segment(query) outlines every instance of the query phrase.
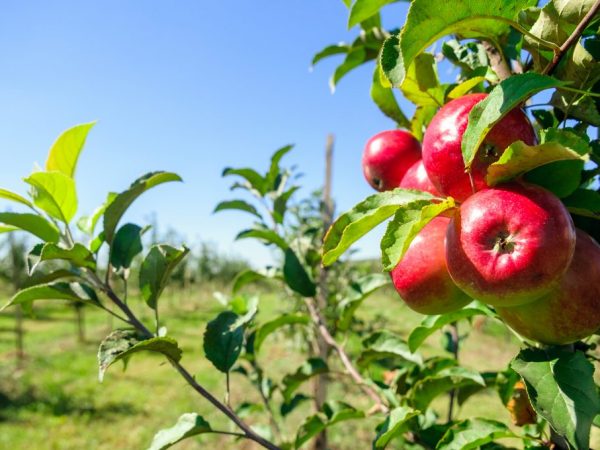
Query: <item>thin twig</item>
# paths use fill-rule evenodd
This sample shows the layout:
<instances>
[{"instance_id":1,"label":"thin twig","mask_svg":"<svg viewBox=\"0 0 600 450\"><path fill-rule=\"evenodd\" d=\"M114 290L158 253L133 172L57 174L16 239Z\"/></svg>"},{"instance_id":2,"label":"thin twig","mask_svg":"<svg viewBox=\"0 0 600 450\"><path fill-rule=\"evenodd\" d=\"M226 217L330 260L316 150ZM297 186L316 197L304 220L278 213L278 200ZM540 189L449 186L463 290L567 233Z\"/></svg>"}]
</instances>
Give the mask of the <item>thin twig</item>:
<instances>
[{"instance_id":1,"label":"thin twig","mask_svg":"<svg viewBox=\"0 0 600 450\"><path fill-rule=\"evenodd\" d=\"M256 360L251 363L258 376L258 383L256 387L259 392L262 401L265 408L268 413L271 426L275 432L275 435L280 438L281 436L281 429L276 419L268 399L265 394L262 388L263 380L263 374L262 370L258 365Z\"/></svg>"},{"instance_id":2,"label":"thin twig","mask_svg":"<svg viewBox=\"0 0 600 450\"><path fill-rule=\"evenodd\" d=\"M239 427L244 433L244 437L253 441L270 450L281 450L279 447L260 436L238 417L232 409L222 403L196 381L194 377L178 361L168 358L171 364L191 387L225 415ZM127 317L127 321L146 337L152 337L154 336L150 331L135 315L131 310L108 285L103 285L103 291L113 302Z\"/></svg>"},{"instance_id":3,"label":"thin twig","mask_svg":"<svg viewBox=\"0 0 600 450\"><path fill-rule=\"evenodd\" d=\"M227 406L227 407L231 409L230 396L230 373L228 370L226 373L226 387L225 402Z\"/></svg>"},{"instance_id":4,"label":"thin twig","mask_svg":"<svg viewBox=\"0 0 600 450\"><path fill-rule=\"evenodd\" d=\"M573 32L565 42L561 45L559 49L554 51L554 56L552 60L545 68L541 74L550 75L556 67L564 55L568 50L579 38L589 23L600 9L600 0L597 0L592 7L577 26Z\"/></svg>"},{"instance_id":5,"label":"thin twig","mask_svg":"<svg viewBox=\"0 0 600 450\"><path fill-rule=\"evenodd\" d=\"M368 385L358 371L351 362L349 357L342 346L337 342L329 332L321 315L315 306L314 299L310 298L305 298L305 303L312 319L318 331L328 345L335 350L339 357L347 372L358 385L364 393L368 395L376 404L380 411L385 413L388 412L388 408L374 389Z\"/></svg>"}]
</instances>

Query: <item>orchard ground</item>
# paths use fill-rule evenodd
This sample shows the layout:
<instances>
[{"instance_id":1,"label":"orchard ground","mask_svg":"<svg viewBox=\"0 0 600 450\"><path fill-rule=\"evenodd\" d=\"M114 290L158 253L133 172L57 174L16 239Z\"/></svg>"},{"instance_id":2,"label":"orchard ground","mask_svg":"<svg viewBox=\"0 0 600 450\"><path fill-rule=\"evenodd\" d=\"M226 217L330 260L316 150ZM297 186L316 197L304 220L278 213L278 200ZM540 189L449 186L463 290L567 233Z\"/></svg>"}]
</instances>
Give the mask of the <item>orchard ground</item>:
<instances>
[{"instance_id":1,"label":"orchard ground","mask_svg":"<svg viewBox=\"0 0 600 450\"><path fill-rule=\"evenodd\" d=\"M202 399L173 374L173 369L160 357L144 354L133 356L125 372L120 364L110 368L103 383L98 383L96 353L98 343L109 331L109 326L120 327L116 318L111 324L103 311L85 308L86 343L78 343L74 308L59 303L39 302L35 307L37 318L25 320L26 368L14 372L14 322L12 312L0 314L0 449L142 449L148 446L157 430L172 426L180 415L187 412L199 412L215 426L227 430L231 426ZM218 288L208 287L201 290L169 291L161 303L161 315L184 351L184 361L203 384L220 398L224 397L224 379L202 355L202 337L205 325L220 308L212 293ZM475 329L461 346L461 361L465 366L484 371L504 368L518 349L518 342L499 322L475 322ZM424 317L406 308L391 289L382 290L368 298L358 314L360 318L372 320L406 336ZM302 362L290 339L274 334L268 338L258 357L269 361L268 375L278 381ZM370 448L373 429L381 418L371 418L363 421L345 422L331 428L331 449L350 450ZM458 419L482 415L510 424L509 415L494 392L486 391L468 400L459 410ZM228 449L256 449L255 444L217 435L204 435L179 443L177 449L223 448ZM258 319L262 322L274 316L277 311L290 309L290 301L272 292L260 292L260 310ZM232 405L237 406L246 401L259 402L259 395L242 375L232 374ZM340 398L358 407L369 408L361 392L353 385L349 392L332 393L332 398ZM307 402L285 419L290 435L302 418L311 412ZM429 338L421 351L426 355L441 354L439 333ZM265 412L247 418L253 424L269 424ZM600 445L600 433L593 429L592 448ZM448 398L442 395L435 406L443 412ZM357 348L358 342L348 342L348 349ZM309 384L305 382L301 390L309 394ZM507 445L518 445L518 441L506 440ZM135 305L137 299L131 298L130 304Z\"/></svg>"}]
</instances>

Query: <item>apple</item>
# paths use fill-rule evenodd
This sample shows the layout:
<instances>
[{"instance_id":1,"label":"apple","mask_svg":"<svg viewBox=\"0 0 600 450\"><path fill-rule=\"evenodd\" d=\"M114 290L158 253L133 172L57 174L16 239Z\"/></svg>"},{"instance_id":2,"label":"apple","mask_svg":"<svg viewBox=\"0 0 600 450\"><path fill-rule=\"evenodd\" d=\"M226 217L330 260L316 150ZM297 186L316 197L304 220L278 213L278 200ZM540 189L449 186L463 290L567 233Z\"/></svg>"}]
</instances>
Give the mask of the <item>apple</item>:
<instances>
[{"instance_id":1,"label":"apple","mask_svg":"<svg viewBox=\"0 0 600 450\"><path fill-rule=\"evenodd\" d=\"M515 183L509 183L477 192L466 200L452 219L447 231L446 259L451 277L460 288L474 298L495 306L514 306L531 302L546 294L566 271L571 261L575 247L575 229L570 215L562 203L555 195L539 186Z\"/></svg>"},{"instance_id":2,"label":"apple","mask_svg":"<svg viewBox=\"0 0 600 450\"><path fill-rule=\"evenodd\" d=\"M428 223L412 241L407 251L399 263L391 272L392 281L398 293L404 302L412 309L423 314L441 314L460 309L472 300L454 284L447 270L445 254L445 235L450 219L442 216L435 218Z\"/></svg>"},{"instance_id":3,"label":"apple","mask_svg":"<svg viewBox=\"0 0 600 450\"><path fill-rule=\"evenodd\" d=\"M402 179L410 167L421 158L421 145L417 139L407 131L396 129L383 131L370 138L365 147L362 157L362 167L365 178L372 187L379 191L389 190L399 187Z\"/></svg>"},{"instance_id":4,"label":"apple","mask_svg":"<svg viewBox=\"0 0 600 450\"><path fill-rule=\"evenodd\" d=\"M549 293L532 303L509 308L498 308L497 312L508 325L524 337L545 344L559 345L572 343L588 336L600 329L600 246L591 236L581 230L577 229L576 234L576 246L572 262L567 271L558 284Z\"/></svg>"},{"instance_id":5,"label":"apple","mask_svg":"<svg viewBox=\"0 0 600 450\"><path fill-rule=\"evenodd\" d=\"M498 160L500 156L509 145L518 140L522 141L529 145L536 144L536 138L534 130L526 115L519 109L514 109L505 116L490 130L476 155L471 168L472 184L469 176L465 171L461 148L462 138L468 123L468 117L471 110L475 105L484 99L488 94L477 94L465 95L446 104L436 113L424 134L422 152L423 162L432 182L442 194L451 196L459 201L463 201L475 192L486 187L485 177L488 166Z\"/></svg>"},{"instance_id":6,"label":"apple","mask_svg":"<svg viewBox=\"0 0 600 450\"><path fill-rule=\"evenodd\" d=\"M436 188L431 181L424 166L422 159L420 159L410 167L404 176L399 186L399 187L407 189L415 189L421 191L428 192L436 196L443 196Z\"/></svg>"}]
</instances>

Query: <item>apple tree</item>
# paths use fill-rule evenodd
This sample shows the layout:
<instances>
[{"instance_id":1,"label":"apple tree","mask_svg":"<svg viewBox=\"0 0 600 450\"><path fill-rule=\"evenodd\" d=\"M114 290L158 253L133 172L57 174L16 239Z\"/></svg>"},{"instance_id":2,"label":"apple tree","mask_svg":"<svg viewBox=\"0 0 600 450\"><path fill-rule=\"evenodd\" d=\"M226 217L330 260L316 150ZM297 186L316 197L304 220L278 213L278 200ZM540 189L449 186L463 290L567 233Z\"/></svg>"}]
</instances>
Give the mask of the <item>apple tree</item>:
<instances>
[{"instance_id":1,"label":"apple tree","mask_svg":"<svg viewBox=\"0 0 600 450\"><path fill-rule=\"evenodd\" d=\"M600 411L600 400L594 378L596 331L600 326L600 272L598 167L600 159L598 136L600 83L598 33L600 1L482 1L413 0L401 29L387 30L381 26L381 11L391 0L347 0L350 27L361 28L353 43L328 46L314 57L313 64L332 55L345 55L331 79L332 87L359 65L375 62L371 94L376 105L403 130L384 133L412 146L407 160L392 154L399 146L385 145L366 151L362 166L367 180L380 190L335 219L328 177L322 194L298 200L298 174L282 165L291 145L275 151L264 171L248 167L224 169L223 176L232 180L236 197L218 203L214 211L243 210L251 221L236 239L256 239L274 250L275 264L238 273L216 316L206 323L202 348L186 356L160 316L160 299L173 273L185 258L189 249L158 242L144 249L142 237L146 227L122 220L129 207L142 195L160 185L182 180L177 174L159 171L145 174L119 192L112 192L92 214L77 218L76 165L93 123L78 125L64 132L51 147L44 167L25 178L29 195L1 189L0 197L13 202L21 210L0 213L2 231L26 231L38 241L27 254L27 270L32 276L4 307L20 305L27 311L37 299L83 303L103 310L123 323L100 343L98 357L100 380L116 361L128 362L134 354L159 354L196 393L231 423L231 427L214 426L214 418L187 411L174 411L174 425L157 433L149 449L166 449L185 439L207 439L206 433L231 437L233 447L243 438L267 449L296 449L311 445L318 450L334 447L332 427L345 427L345 434L368 428L370 445L355 440L362 448L455 449L545 448L589 449L591 427ZM469 323L481 317L507 324L523 344L507 368L480 372L462 364L461 344L468 336ZM407 306L424 314L423 322L406 336L394 330L397 318L382 312L364 317L370 293L391 283ZM381 244L384 275L341 258L357 240L385 221L389 222ZM511 414L514 428L489 417L458 417L457 407L492 391ZM186 358L205 357L223 378L224 395L208 392L201 376L186 369ZM289 361L300 361L278 377L264 348L274 337L285 338ZM276 316L266 321L257 313L267 300L251 286L257 281L273 286L278 304ZM423 342L441 330L444 348L433 357L422 350ZM439 64L455 65L457 78L446 83L437 73ZM231 395L233 382L249 388L244 399ZM400 108L396 95L401 95L414 105L410 114ZM133 278L133 260L141 261Z\"/></svg>"},{"instance_id":2,"label":"apple tree","mask_svg":"<svg viewBox=\"0 0 600 450\"><path fill-rule=\"evenodd\" d=\"M413 309L427 313L444 311L422 287L429 280L429 290L450 298L449 279L471 298L488 304L489 313L517 332L524 346L506 370L521 379L540 427L549 425L550 443L541 437L540 444L565 448L589 448L589 433L600 404L593 376L595 333L600 327L600 248L595 240L599 238L598 145L600 74L597 47L600 1L500 1L478 2L412 1L404 25L398 30L381 29L381 10L391 1L349 1L349 27L360 26L360 35L353 43L328 46L315 56L314 63L333 55L346 55L331 77L332 86L355 67L375 60L371 97L383 113L422 142L422 169L426 183L389 181L396 186L367 198L337 219L325 239L322 256L325 266L337 260L352 244L379 224L389 219L381 245L383 268L391 272L400 297ZM460 433L476 435L486 427L471 419L451 426L435 447L442 448ZM435 237L429 230L437 220L451 218L444 237ZM425 318L423 326L469 309L455 302L453 312ZM438 69L440 64L455 66L456 79L442 82ZM448 270L445 277L423 272L438 263L442 253ZM400 108L396 94L414 104L412 117ZM372 153L368 143L363 158L363 171L369 172L372 162L364 158ZM463 442L455 448L476 448L484 441ZM414 198L415 192L430 192L430 199ZM401 155L405 148L383 150ZM446 245L443 251L434 252L435 246Z\"/></svg>"}]
</instances>

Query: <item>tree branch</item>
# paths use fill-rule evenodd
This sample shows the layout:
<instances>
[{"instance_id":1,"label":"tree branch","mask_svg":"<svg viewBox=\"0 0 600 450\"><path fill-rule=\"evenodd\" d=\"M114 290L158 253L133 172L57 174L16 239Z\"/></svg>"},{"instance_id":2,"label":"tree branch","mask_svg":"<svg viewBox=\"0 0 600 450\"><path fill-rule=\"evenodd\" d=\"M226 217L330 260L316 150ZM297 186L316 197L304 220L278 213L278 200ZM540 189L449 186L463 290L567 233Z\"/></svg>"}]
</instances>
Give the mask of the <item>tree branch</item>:
<instances>
[{"instance_id":1,"label":"tree branch","mask_svg":"<svg viewBox=\"0 0 600 450\"><path fill-rule=\"evenodd\" d=\"M481 42L486 52L491 65L493 69L496 73L501 81L511 76L512 74L511 70L508 64L501 51L494 46L490 41L486 40L482 40Z\"/></svg>"},{"instance_id":2,"label":"tree branch","mask_svg":"<svg viewBox=\"0 0 600 450\"><path fill-rule=\"evenodd\" d=\"M309 312L310 316L318 331L328 345L335 350L348 373L366 395L367 395L375 402L378 409L384 413L388 412L388 407L383 403L381 398L375 390L367 384L358 371L351 362L349 357L342 346L337 342L329 332L321 315L314 303L314 299L310 298L305 298L305 303Z\"/></svg>"},{"instance_id":3,"label":"tree branch","mask_svg":"<svg viewBox=\"0 0 600 450\"><path fill-rule=\"evenodd\" d=\"M573 32L566 41L562 44L558 50L555 50L553 59L545 68L541 74L550 75L556 67L564 55L568 50L579 38L587 26L600 9L600 0L597 0L592 7L577 26Z\"/></svg>"},{"instance_id":4,"label":"tree branch","mask_svg":"<svg viewBox=\"0 0 600 450\"><path fill-rule=\"evenodd\" d=\"M245 423L235 413L232 409L222 403L196 381L194 377L179 362L168 358L171 364L191 387L237 425L244 433L244 437L253 441L270 450L281 450L279 447L258 435ZM135 315L131 310L118 296L109 285L103 284L102 289L105 293L113 302L127 317L127 322L133 326L147 338L155 336L150 331Z\"/></svg>"}]
</instances>

